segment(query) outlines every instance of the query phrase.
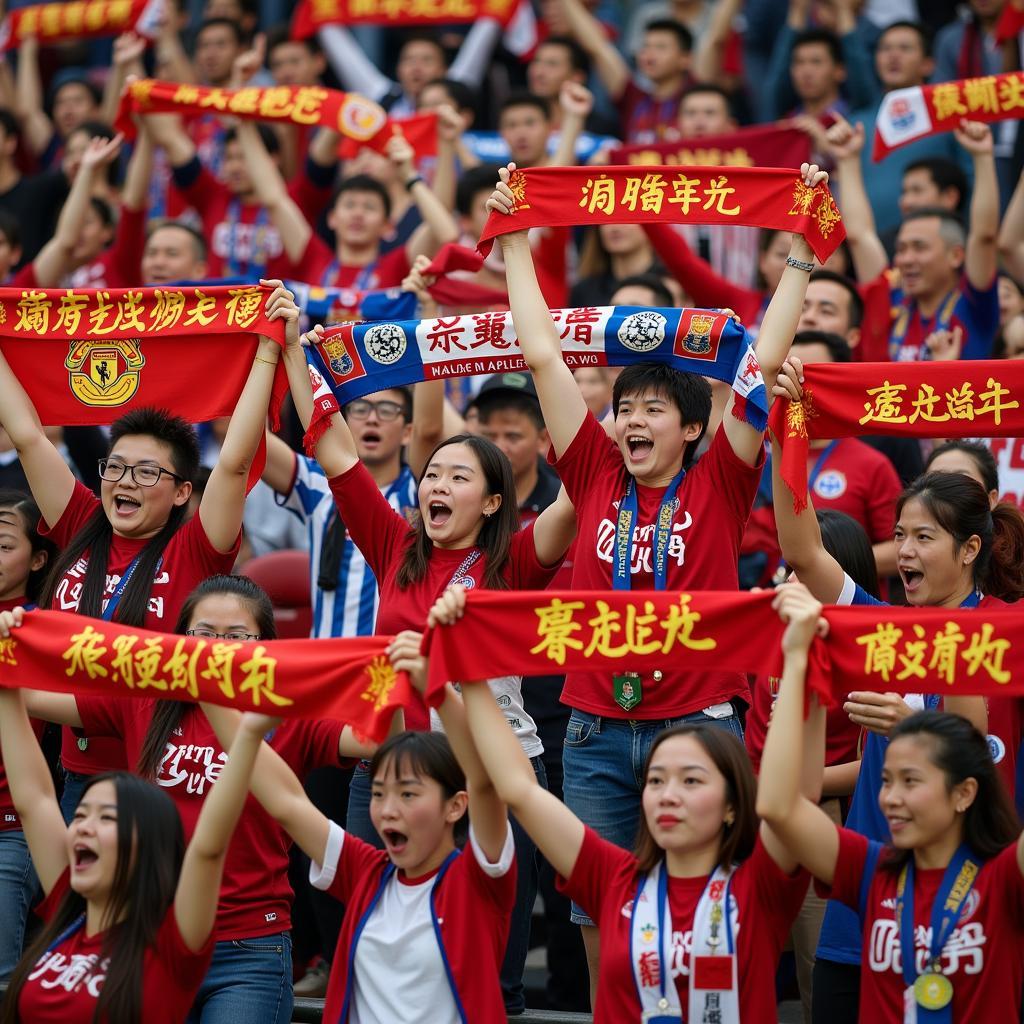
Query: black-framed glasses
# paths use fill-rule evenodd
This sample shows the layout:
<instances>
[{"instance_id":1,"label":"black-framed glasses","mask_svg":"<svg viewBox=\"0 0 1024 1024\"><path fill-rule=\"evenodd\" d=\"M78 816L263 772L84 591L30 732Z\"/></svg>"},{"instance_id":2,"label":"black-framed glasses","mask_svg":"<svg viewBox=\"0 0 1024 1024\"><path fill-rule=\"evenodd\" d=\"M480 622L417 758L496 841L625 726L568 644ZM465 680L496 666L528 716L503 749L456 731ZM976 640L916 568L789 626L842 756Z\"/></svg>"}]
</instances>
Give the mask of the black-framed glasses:
<instances>
[{"instance_id":1,"label":"black-framed glasses","mask_svg":"<svg viewBox=\"0 0 1024 1024\"><path fill-rule=\"evenodd\" d=\"M369 417L371 410L375 412L378 419L385 422L393 421L405 413L403 406L393 401L383 400L374 402L363 399L358 399L352 401L345 406L345 416L356 419L365 419Z\"/></svg>"},{"instance_id":2,"label":"black-framed glasses","mask_svg":"<svg viewBox=\"0 0 1024 1024\"><path fill-rule=\"evenodd\" d=\"M250 634L243 632L234 631L225 633L220 633L205 629L186 629L186 635L192 637L210 640L220 639L235 642L244 642L253 641L261 639L260 634Z\"/></svg>"},{"instance_id":3,"label":"black-framed glasses","mask_svg":"<svg viewBox=\"0 0 1024 1024\"><path fill-rule=\"evenodd\" d=\"M109 482L118 482L124 477L125 473L130 471L132 478L136 484L142 487L153 487L160 481L162 475L167 475L179 482L183 482L183 478L171 471L155 465L146 463L131 465L115 458L105 458L98 461L99 474L102 479Z\"/></svg>"}]
</instances>

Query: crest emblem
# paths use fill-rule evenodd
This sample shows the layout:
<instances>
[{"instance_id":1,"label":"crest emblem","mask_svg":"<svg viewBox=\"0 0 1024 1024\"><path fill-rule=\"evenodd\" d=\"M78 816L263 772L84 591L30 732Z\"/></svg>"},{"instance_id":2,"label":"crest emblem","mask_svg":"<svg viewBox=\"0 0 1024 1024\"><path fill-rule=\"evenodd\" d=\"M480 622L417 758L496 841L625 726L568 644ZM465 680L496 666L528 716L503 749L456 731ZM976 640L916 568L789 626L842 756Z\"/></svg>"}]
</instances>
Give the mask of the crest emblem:
<instances>
[{"instance_id":1,"label":"crest emblem","mask_svg":"<svg viewBox=\"0 0 1024 1024\"><path fill-rule=\"evenodd\" d=\"M358 94L348 93L338 113L338 129L343 135L361 142L368 141L384 128L388 117L380 105Z\"/></svg>"},{"instance_id":2,"label":"crest emblem","mask_svg":"<svg viewBox=\"0 0 1024 1024\"><path fill-rule=\"evenodd\" d=\"M711 349L711 332L716 320L714 316L695 314L691 319L689 328L682 342L683 349L690 354L699 355L707 354Z\"/></svg>"},{"instance_id":3,"label":"crest emblem","mask_svg":"<svg viewBox=\"0 0 1024 1024\"><path fill-rule=\"evenodd\" d=\"M71 343L65 366L69 372L69 386L75 397L85 405L93 407L116 407L124 405L134 396L139 386L141 369L145 364L138 339L104 340L88 339Z\"/></svg>"},{"instance_id":4,"label":"crest emblem","mask_svg":"<svg viewBox=\"0 0 1024 1024\"><path fill-rule=\"evenodd\" d=\"M367 355L382 365L393 365L404 355L407 345L405 331L396 323L384 323L373 326L366 331L363 340Z\"/></svg>"},{"instance_id":5,"label":"crest emblem","mask_svg":"<svg viewBox=\"0 0 1024 1024\"><path fill-rule=\"evenodd\" d=\"M667 319L663 315L652 310L647 310L628 315L624 319L617 332L618 341L629 350L641 354L650 352L657 348L664 341Z\"/></svg>"},{"instance_id":6,"label":"crest emblem","mask_svg":"<svg viewBox=\"0 0 1024 1024\"><path fill-rule=\"evenodd\" d=\"M323 349L328 358L331 370L340 377L345 377L352 371L354 364L341 337L337 336L323 341Z\"/></svg>"}]
</instances>

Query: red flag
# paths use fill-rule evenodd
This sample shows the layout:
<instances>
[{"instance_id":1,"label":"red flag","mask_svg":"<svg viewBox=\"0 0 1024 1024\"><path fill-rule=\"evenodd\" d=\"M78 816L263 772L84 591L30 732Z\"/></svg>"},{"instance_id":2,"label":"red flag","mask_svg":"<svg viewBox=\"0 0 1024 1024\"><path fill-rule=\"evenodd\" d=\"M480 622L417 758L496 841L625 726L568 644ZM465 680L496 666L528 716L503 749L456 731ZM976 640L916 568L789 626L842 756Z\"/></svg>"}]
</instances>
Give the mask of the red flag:
<instances>
[{"instance_id":1,"label":"red flag","mask_svg":"<svg viewBox=\"0 0 1024 1024\"><path fill-rule=\"evenodd\" d=\"M584 224L661 222L704 224L740 224L802 233L821 263L827 259L845 237L842 219L827 186L807 187L797 171L776 168L607 166L590 168L568 167L516 169L509 182L515 200L512 214L491 213L477 248L486 256L496 236L533 227L567 227Z\"/></svg>"},{"instance_id":2,"label":"red flag","mask_svg":"<svg viewBox=\"0 0 1024 1024\"><path fill-rule=\"evenodd\" d=\"M33 686L50 691L118 698L167 698L193 702L205 701L243 711L252 710L288 718L333 718L349 723L358 734L378 742L386 737L393 713L412 699L408 676L393 669L385 653L391 637L375 636L339 639L254 641L239 644L166 634L62 612L35 610L27 612L22 626L0 641L0 687Z\"/></svg>"},{"instance_id":3,"label":"red flag","mask_svg":"<svg viewBox=\"0 0 1024 1024\"><path fill-rule=\"evenodd\" d=\"M1017 0L1006 0L995 30L995 37L997 42L1001 43L1011 40L1024 30L1024 4Z\"/></svg>"},{"instance_id":4,"label":"red flag","mask_svg":"<svg viewBox=\"0 0 1024 1024\"><path fill-rule=\"evenodd\" d=\"M339 153L342 159L350 159L357 155L360 147L364 145L382 154L386 153L387 144L397 128L401 131L415 152L417 160L437 154L437 115L434 111L402 118L388 118L384 126L371 137L363 140L357 140L351 137L343 138Z\"/></svg>"}]
</instances>

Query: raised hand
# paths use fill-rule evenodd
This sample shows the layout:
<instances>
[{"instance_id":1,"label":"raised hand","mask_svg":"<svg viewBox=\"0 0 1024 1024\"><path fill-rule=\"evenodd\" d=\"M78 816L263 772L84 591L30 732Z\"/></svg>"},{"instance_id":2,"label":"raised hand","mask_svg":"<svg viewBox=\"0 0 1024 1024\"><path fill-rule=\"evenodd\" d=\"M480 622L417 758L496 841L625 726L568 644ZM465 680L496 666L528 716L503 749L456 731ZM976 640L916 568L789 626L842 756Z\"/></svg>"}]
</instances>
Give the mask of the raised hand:
<instances>
[{"instance_id":1,"label":"raised hand","mask_svg":"<svg viewBox=\"0 0 1024 1024\"><path fill-rule=\"evenodd\" d=\"M865 135L863 123L852 125L840 116L836 115L835 123L827 130L824 137L826 151L837 161L853 159L859 159L865 143Z\"/></svg>"}]
</instances>

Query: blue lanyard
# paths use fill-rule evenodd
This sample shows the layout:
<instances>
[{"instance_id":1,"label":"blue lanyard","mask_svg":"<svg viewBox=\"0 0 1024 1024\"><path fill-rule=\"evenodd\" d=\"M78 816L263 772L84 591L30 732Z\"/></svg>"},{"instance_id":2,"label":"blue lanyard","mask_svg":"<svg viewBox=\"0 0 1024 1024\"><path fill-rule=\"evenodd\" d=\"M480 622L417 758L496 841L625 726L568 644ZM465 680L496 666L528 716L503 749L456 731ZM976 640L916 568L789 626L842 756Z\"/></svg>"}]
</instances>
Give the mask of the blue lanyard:
<instances>
[{"instance_id":1,"label":"blue lanyard","mask_svg":"<svg viewBox=\"0 0 1024 1024\"><path fill-rule=\"evenodd\" d=\"M820 453L814 465L808 480L808 491L813 490L814 485L821 472L824 468L825 463L836 447L838 443L838 439L831 441Z\"/></svg>"},{"instance_id":2,"label":"blue lanyard","mask_svg":"<svg viewBox=\"0 0 1024 1024\"><path fill-rule=\"evenodd\" d=\"M615 558L613 566L613 589L630 591L631 587L631 559L633 535L638 525L639 505L635 480L630 476L625 495L620 503L615 540ZM654 589L661 591L666 590L667 578L667 558L675 512L679 505L676 494L685 474L685 470L681 468L664 491L655 525L655 537L652 545Z\"/></svg>"},{"instance_id":3,"label":"blue lanyard","mask_svg":"<svg viewBox=\"0 0 1024 1024\"><path fill-rule=\"evenodd\" d=\"M50 943L45 952L47 953L51 952L58 947L65 941L80 930L84 925L86 918L85 912L73 921Z\"/></svg>"},{"instance_id":4,"label":"blue lanyard","mask_svg":"<svg viewBox=\"0 0 1024 1024\"><path fill-rule=\"evenodd\" d=\"M254 224L255 230L250 249L249 258L245 264L249 274L243 275L242 266L238 259L237 231L241 216L241 205L238 199L234 197L229 204L229 216L230 230L227 263L230 276L249 276L256 273L262 274L267 269L262 244L268 221L268 213L264 207L259 208Z\"/></svg>"},{"instance_id":5,"label":"blue lanyard","mask_svg":"<svg viewBox=\"0 0 1024 1024\"><path fill-rule=\"evenodd\" d=\"M931 934L927 971L941 974L942 951L959 918L961 908L972 888L980 870L980 862L965 845L961 845L954 854L944 874L933 903L930 922ZM912 857L901 871L897 891L897 907L903 976L907 988L912 987L917 979L913 907L914 891L914 863ZM950 1024L952 1017L952 1002L938 1009L930 1009L918 1004L917 1013L919 1024Z\"/></svg>"},{"instance_id":6,"label":"blue lanyard","mask_svg":"<svg viewBox=\"0 0 1024 1024\"><path fill-rule=\"evenodd\" d=\"M105 621L112 621L114 615L126 588L136 569L144 552L140 552L133 560L119 581L101 614L101 619ZM160 570L161 559L157 564L155 575Z\"/></svg>"},{"instance_id":7,"label":"blue lanyard","mask_svg":"<svg viewBox=\"0 0 1024 1024\"><path fill-rule=\"evenodd\" d=\"M948 330L954 309L961 296L960 289L954 289L941 302L929 325L912 304L899 306L897 318L890 332L889 351L891 361L898 361L905 337L916 312L922 324L922 332L926 335L939 330ZM917 356L919 360L930 360L930 352L926 344L922 340Z\"/></svg>"},{"instance_id":8,"label":"blue lanyard","mask_svg":"<svg viewBox=\"0 0 1024 1024\"><path fill-rule=\"evenodd\" d=\"M379 258L361 269L352 286L353 290L360 291L369 290L371 286ZM321 286L325 288L341 286L333 284L341 266L340 261L335 257L324 272L321 279Z\"/></svg>"}]
</instances>

